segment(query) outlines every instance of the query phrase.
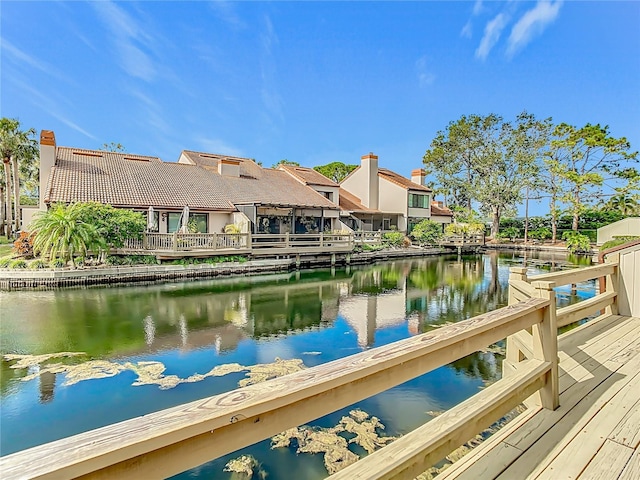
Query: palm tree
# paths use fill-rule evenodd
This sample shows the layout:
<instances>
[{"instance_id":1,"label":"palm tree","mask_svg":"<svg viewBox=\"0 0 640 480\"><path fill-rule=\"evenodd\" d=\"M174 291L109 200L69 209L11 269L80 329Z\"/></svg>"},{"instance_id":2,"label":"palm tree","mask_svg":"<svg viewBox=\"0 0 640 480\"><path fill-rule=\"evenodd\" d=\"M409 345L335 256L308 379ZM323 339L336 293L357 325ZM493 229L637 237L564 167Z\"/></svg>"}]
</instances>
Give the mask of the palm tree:
<instances>
[{"instance_id":1,"label":"palm tree","mask_svg":"<svg viewBox=\"0 0 640 480\"><path fill-rule=\"evenodd\" d=\"M59 204L53 206L49 211L40 213L32 224L34 234L33 247L35 253L53 260L58 258L64 262L70 261L75 268L74 255L86 255L88 250L94 250L98 251L104 249L104 243L93 225L83 222L81 218L82 212L77 203L67 206Z\"/></svg>"},{"instance_id":2,"label":"palm tree","mask_svg":"<svg viewBox=\"0 0 640 480\"><path fill-rule=\"evenodd\" d=\"M4 220L3 225L7 237L11 235L12 223L16 231L20 229L20 163L32 164L37 156L37 142L35 138L36 133L35 129L21 130L20 122L16 119L11 119L4 117L0 119L0 152L4 166L4 195L0 203L0 209L5 215L0 215Z\"/></svg>"},{"instance_id":3,"label":"palm tree","mask_svg":"<svg viewBox=\"0 0 640 480\"><path fill-rule=\"evenodd\" d=\"M640 211L640 205L635 197L625 192L620 192L610 198L609 203L610 208L628 216L633 215Z\"/></svg>"}]
</instances>

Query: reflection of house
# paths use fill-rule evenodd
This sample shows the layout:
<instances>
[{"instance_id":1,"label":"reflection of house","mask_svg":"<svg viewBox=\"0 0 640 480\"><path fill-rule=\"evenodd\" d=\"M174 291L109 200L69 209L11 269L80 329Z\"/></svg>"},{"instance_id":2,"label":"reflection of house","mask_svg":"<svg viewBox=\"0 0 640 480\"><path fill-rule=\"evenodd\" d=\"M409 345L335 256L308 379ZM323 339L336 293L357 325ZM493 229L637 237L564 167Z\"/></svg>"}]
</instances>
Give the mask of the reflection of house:
<instances>
[{"instance_id":1,"label":"reflection of house","mask_svg":"<svg viewBox=\"0 0 640 480\"><path fill-rule=\"evenodd\" d=\"M341 183L341 208L349 210L361 230L388 230L393 228L410 233L414 225L426 218L441 223L451 223L452 213L445 206L432 201L433 191L424 185L425 173L422 169L413 170L410 180L390 170L378 167L378 157L371 153L362 157L360 166L355 169Z\"/></svg>"},{"instance_id":2,"label":"reflection of house","mask_svg":"<svg viewBox=\"0 0 640 480\"><path fill-rule=\"evenodd\" d=\"M41 135L40 164L40 177L42 181L40 209L45 210L48 204L95 201L121 208L128 208L145 212L153 206L159 233L174 232L179 226L183 208L188 205L190 218L201 232L221 232L227 224L245 225L244 232L250 226L253 233L317 232L325 228L333 228L333 222L339 217L339 207L324 196L303 184L284 171L262 168L250 159L187 151L183 151L178 162L163 162L159 158L124 153L57 147L53 132L43 131Z\"/></svg>"},{"instance_id":3,"label":"reflection of house","mask_svg":"<svg viewBox=\"0 0 640 480\"><path fill-rule=\"evenodd\" d=\"M369 347L374 344L376 330L404 324L406 320L406 294L404 289L398 291L390 292L376 296L354 296L341 300L339 310L340 314L356 333L358 345L362 348Z\"/></svg>"}]
</instances>

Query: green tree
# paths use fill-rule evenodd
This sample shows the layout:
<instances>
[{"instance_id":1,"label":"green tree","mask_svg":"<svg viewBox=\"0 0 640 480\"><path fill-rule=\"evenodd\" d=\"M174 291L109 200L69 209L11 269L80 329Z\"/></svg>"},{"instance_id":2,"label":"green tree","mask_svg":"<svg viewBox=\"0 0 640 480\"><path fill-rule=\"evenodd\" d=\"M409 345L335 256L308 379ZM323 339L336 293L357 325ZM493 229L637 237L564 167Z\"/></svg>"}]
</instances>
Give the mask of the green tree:
<instances>
[{"instance_id":1,"label":"green tree","mask_svg":"<svg viewBox=\"0 0 640 480\"><path fill-rule=\"evenodd\" d=\"M299 163L294 161L290 161L286 159L282 159L276 163L271 167L275 169L276 169L281 165L285 165L300 166L300 164Z\"/></svg>"},{"instance_id":2,"label":"green tree","mask_svg":"<svg viewBox=\"0 0 640 480\"><path fill-rule=\"evenodd\" d=\"M18 120L1 117L0 122L0 151L4 166L0 180L0 218L5 235L10 238L12 229L20 230L20 196L21 170L25 175L32 171L38 155L38 145L34 128L23 130Z\"/></svg>"},{"instance_id":3,"label":"green tree","mask_svg":"<svg viewBox=\"0 0 640 480\"><path fill-rule=\"evenodd\" d=\"M578 231L580 215L590 202L603 198L602 186L607 176L618 177L629 163L637 163L637 152L632 152L630 144L625 137L616 138L610 135L608 126L587 124L580 129L562 122L554 130L550 150L551 166L556 169L558 176L566 186L560 199L567 204L572 217L572 230Z\"/></svg>"},{"instance_id":4,"label":"green tree","mask_svg":"<svg viewBox=\"0 0 640 480\"><path fill-rule=\"evenodd\" d=\"M110 143L105 143L103 144L101 149L105 151L125 153L126 149L122 144L114 142L108 142Z\"/></svg>"},{"instance_id":5,"label":"green tree","mask_svg":"<svg viewBox=\"0 0 640 480\"><path fill-rule=\"evenodd\" d=\"M339 162L331 162L331 163L314 167L312 168L317 171L326 177L337 183L339 183L355 169L358 165L346 164Z\"/></svg>"},{"instance_id":6,"label":"green tree","mask_svg":"<svg viewBox=\"0 0 640 480\"><path fill-rule=\"evenodd\" d=\"M75 266L74 255L86 256L88 250L104 251L104 244L95 226L82 220L82 211L78 204L67 205L58 204L52 206L48 211L39 213L32 223L33 235L33 248L35 253L51 260L59 259L66 263L70 261Z\"/></svg>"},{"instance_id":7,"label":"green tree","mask_svg":"<svg viewBox=\"0 0 640 480\"><path fill-rule=\"evenodd\" d=\"M418 243L423 244L436 245L443 235L443 231L442 224L437 223L428 219L424 219L414 226L413 230L411 231L411 235Z\"/></svg>"},{"instance_id":8,"label":"green tree","mask_svg":"<svg viewBox=\"0 0 640 480\"><path fill-rule=\"evenodd\" d=\"M431 144L431 148L427 150L423 159L427 173L434 176L439 189L452 199L454 207L458 206L465 207L471 211L471 201L478 202L483 213L489 214L492 220L491 234L494 238L498 235L501 215L513 210L523 197L523 190L532 184L531 179L537 173L537 162L545 142L545 129L549 129L550 119L538 122L533 115L523 112L512 122L505 122L502 117L492 114L485 116L471 115L450 123L445 132L439 132Z\"/></svg>"},{"instance_id":9,"label":"green tree","mask_svg":"<svg viewBox=\"0 0 640 480\"><path fill-rule=\"evenodd\" d=\"M131 210L114 208L113 206L103 204L96 202L87 202L85 203L78 203L73 206L79 213L79 217L80 221L94 226L98 235L102 238L107 248L122 248L127 239L141 239L143 235L147 223L143 214Z\"/></svg>"}]
</instances>

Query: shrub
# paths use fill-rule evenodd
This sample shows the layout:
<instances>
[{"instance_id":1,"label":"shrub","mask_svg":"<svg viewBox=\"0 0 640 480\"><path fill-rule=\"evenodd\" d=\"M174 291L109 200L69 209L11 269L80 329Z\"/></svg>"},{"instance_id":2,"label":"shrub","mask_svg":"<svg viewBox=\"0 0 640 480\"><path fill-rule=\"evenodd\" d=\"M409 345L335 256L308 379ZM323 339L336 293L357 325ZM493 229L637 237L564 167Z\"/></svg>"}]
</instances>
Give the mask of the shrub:
<instances>
[{"instance_id":1,"label":"shrub","mask_svg":"<svg viewBox=\"0 0 640 480\"><path fill-rule=\"evenodd\" d=\"M49 264L50 268L63 268L66 266L66 262L61 259L57 258L53 258L50 262Z\"/></svg>"},{"instance_id":2,"label":"shrub","mask_svg":"<svg viewBox=\"0 0 640 480\"><path fill-rule=\"evenodd\" d=\"M515 242L516 238L518 238L520 234L520 229L514 226L511 226L506 228L498 233L498 237L503 238L507 238L511 240L513 242Z\"/></svg>"},{"instance_id":3,"label":"shrub","mask_svg":"<svg viewBox=\"0 0 640 480\"><path fill-rule=\"evenodd\" d=\"M47 268L48 266L47 262L46 262L42 259L36 259L29 263L28 268L32 270L43 269Z\"/></svg>"},{"instance_id":4,"label":"shrub","mask_svg":"<svg viewBox=\"0 0 640 480\"><path fill-rule=\"evenodd\" d=\"M441 224L432 221L427 219L425 219L415 225L410 235L420 244L426 244L433 245L437 244L442 237L443 233Z\"/></svg>"},{"instance_id":5,"label":"shrub","mask_svg":"<svg viewBox=\"0 0 640 480\"><path fill-rule=\"evenodd\" d=\"M403 245L404 237L404 233L397 231L391 231L383 234L383 240L382 238L383 243L389 246L398 247Z\"/></svg>"},{"instance_id":6,"label":"shrub","mask_svg":"<svg viewBox=\"0 0 640 480\"><path fill-rule=\"evenodd\" d=\"M34 256L33 247L33 234L25 231L21 231L19 237L14 241L13 246L13 252L17 255L24 258L31 258Z\"/></svg>"},{"instance_id":7,"label":"shrub","mask_svg":"<svg viewBox=\"0 0 640 480\"><path fill-rule=\"evenodd\" d=\"M0 268L7 268L9 265L13 260L13 256L9 255L10 256L5 256L0 258Z\"/></svg>"},{"instance_id":8,"label":"shrub","mask_svg":"<svg viewBox=\"0 0 640 480\"><path fill-rule=\"evenodd\" d=\"M12 260L9 264L8 267L12 269L26 269L27 267L27 261L21 258L20 258Z\"/></svg>"},{"instance_id":9,"label":"shrub","mask_svg":"<svg viewBox=\"0 0 640 480\"><path fill-rule=\"evenodd\" d=\"M611 240L606 242L601 246L601 250L604 250L612 248L616 246L621 245L640 239L640 236L617 236Z\"/></svg>"},{"instance_id":10,"label":"shrub","mask_svg":"<svg viewBox=\"0 0 640 480\"><path fill-rule=\"evenodd\" d=\"M576 231L567 231L563 233L562 237L566 242L567 249L572 253L589 252L591 247L591 243L589 237L580 233Z\"/></svg>"},{"instance_id":11,"label":"shrub","mask_svg":"<svg viewBox=\"0 0 640 480\"><path fill-rule=\"evenodd\" d=\"M549 228L545 227L540 227L538 228L533 230L529 232L528 236L533 239L539 240L543 240L551 238L552 234L551 230Z\"/></svg>"}]
</instances>

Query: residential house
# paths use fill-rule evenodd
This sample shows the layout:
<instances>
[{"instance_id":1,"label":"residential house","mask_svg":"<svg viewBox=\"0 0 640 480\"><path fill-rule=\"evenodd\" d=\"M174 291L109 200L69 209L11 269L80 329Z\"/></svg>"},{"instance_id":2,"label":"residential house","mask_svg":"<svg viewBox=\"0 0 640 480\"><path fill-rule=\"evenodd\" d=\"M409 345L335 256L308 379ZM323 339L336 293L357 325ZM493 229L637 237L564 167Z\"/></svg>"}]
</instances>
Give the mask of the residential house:
<instances>
[{"instance_id":1,"label":"residential house","mask_svg":"<svg viewBox=\"0 0 640 480\"><path fill-rule=\"evenodd\" d=\"M114 152L81 149L57 146L53 132L44 130L41 135L40 158L40 210L45 210L50 204L95 201L121 208L126 208L155 215L149 225L161 233L171 233L179 228L183 211L188 207L190 221L203 233L221 232L229 224L237 224L245 231L256 233L317 232L325 228L333 228L333 224L339 216L339 207L324 196L294 179L284 171L262 168L251 159L188 151L183 151L178 162L164 162L156 157Z\"/></svg>"},{"instance_id":2,"label":"residential house","mask_svg":"<svg viewBox=\"0 0 640 480\"><path fill-rule=\"evenodd\" d=\"M428 219L445 224L452 222L453 213L441 203L432 201L433 191L424 185L425 173L423 169L415 169L410 180L388 169L378 167L378 156L370 153L361 157L361 165L352 171L340 184L340 197L341 207L350 211L353 217L357 219L358 229L365 230L386 230L395 229L409 233L415 225L424 219Z\"/></svg>"}]
</instances>

